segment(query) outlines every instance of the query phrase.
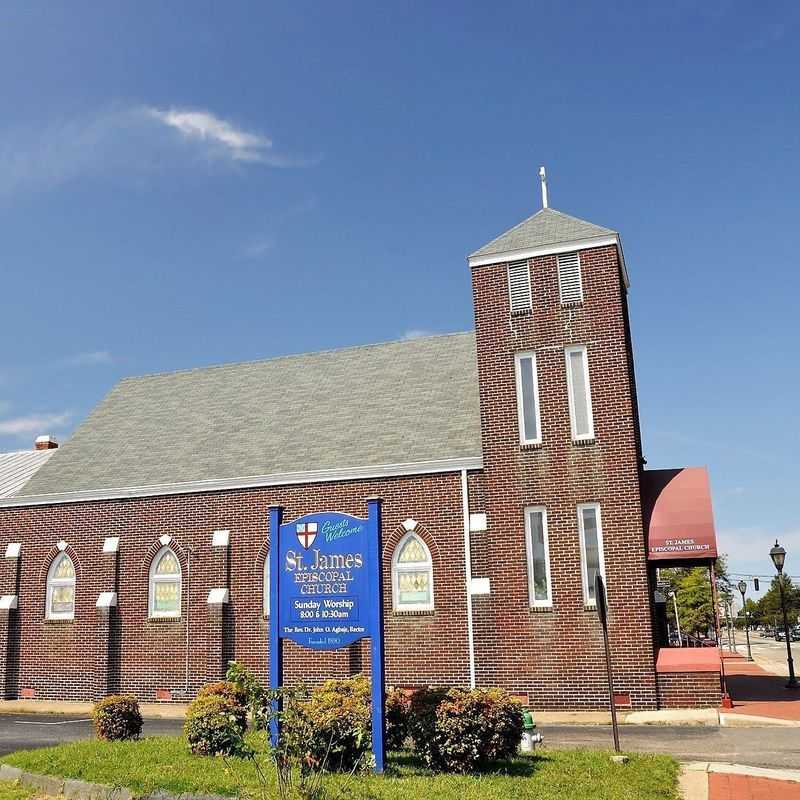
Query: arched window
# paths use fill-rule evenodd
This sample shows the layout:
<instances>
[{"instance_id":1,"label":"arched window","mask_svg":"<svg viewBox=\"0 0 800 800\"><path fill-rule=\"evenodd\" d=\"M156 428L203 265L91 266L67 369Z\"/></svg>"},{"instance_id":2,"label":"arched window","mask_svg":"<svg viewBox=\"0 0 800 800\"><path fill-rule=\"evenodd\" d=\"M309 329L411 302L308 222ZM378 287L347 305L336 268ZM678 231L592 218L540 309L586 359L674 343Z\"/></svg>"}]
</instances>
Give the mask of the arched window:
<instances>
[{"instance_id":1,"label":"arched window","mask_svg":"<svg viewBox=\"0 0 800 800\"><path fill-rule=\"evenodd\" d=\"M150 568L149 595L149 613L151 617L181 617L181 569L177 556L171 548L163 547L153 560Z\"/></svg>"},{"instance_id":2,"label":"arched window","mask_svg":"<svg viewBox=\"0 0 800 800\"><path fill-rule=\"evenodd\" d=\"M414 610L432 610L434 606L432 561L430 552L420 537L413 533L408 533L397 545L392 559L393 606L395 611Z\"/></svg>"},{"instance_id":3,"label":"arched window","mask_svg":"<svg viewBox=\"0 0 800 800\"><path fill-rule=\"evenodd\" d=\"M270 617L270 555L268 552L265 559L263 574L263 612L265 617Z\"/></svg>"},{"instance_id":4,"label":"arched window","mask_svg":"<svg viewBox=\"0 0 800 800\"><path fill-rule=\"evenodd\" d=\"M47 580L47 619L74 619L75 591L75 569L72 561L66 553L62 552L53 562L49 568Z\"/></svg>"}]
</instances>

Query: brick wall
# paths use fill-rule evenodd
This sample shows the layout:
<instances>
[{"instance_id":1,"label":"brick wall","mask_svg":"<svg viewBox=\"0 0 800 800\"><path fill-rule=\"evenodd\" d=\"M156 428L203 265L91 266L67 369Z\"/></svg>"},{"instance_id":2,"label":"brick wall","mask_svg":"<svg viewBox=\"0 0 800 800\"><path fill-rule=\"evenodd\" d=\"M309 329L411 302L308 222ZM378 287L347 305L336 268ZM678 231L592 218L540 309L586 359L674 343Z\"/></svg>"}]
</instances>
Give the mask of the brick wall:
<instances>
[{"instance_id":1,"label":"brick wall","mask_svg":"<svg viewBox=\"0 0 800 800\"><path fill-rule=\"evenodd\" d=\"M719 708L722 700L720 674L716 672L684 672L682 673L659 673L657 677L659 704L660 708Z\"/></svg>"},{"instance_id":2,"label":"brick wall","mask_svg":"<svg viewBox=\"0 0 800 800\"><path fill-rule=\"evenodd\" d=\"M639 442L625 298L615 246L581 251L584 304L563 309L559 303L556 256L530 259L533 313L516 317L510 315L506 263L473 268L473 281L483 442L485 499L490 530L474 537L485 543L485 553L474 562L491 580L492 594L475 599L475 618L480 642L479 683L496 684L527 692L534 708L602 708L607 694L602 641L596 612L584 608L576 505L587 502L600 502L602 520L611 634L617 691L630 693L633 708L652 708L657 702L645 548L639 492ZM529 609L523 508L531 504L547 507L553 600L552 610ZM574 445L571 439L564 350L569 344L587 345L596 440ZM536 351L543 442L540 446L520 447L516 405L514 352Z\"/></svg>"},{"instance_id":3,"label":"brick wall","mask_svg":"<svg viewBox=\"0 0 800 800\"><path fill-rule=\"evenodd\" d=\"M5 676L7 697L88 699L104 691L132 691L145 701L168 696L179 700L187 687L186 670L188 652L188 693L192 695L203 682L219 678L228 659L239 658L265 678L268 661L268 623L263 614L263 565L268 552L268 506L281 503L287 520L327 507L364 517L366 496L383 496L385 620L387 681L405 685L444 684L466 686L469 679L460 473L379 480L138 499L0 509L0 553L11 541L22 541L21 559L0 561L0 593L15 593L19 568L19 610L0 622L0 671ZM390 564L393 547L405 532L400 523L411 516L420 523L417 531L431 550L435 580L435 612L403 617L392 612ZM312 682L369 669L369 653L366 641L331 653L306 651L287 641L284 648L286 679ZM182 618L178 619L148 619L149 563L161 547L160 536L170 535L183 571ZM76 604L74 620L45 620L45 577L62 539L76 567ZM221 611L206 604L209 590L221 585L230 587L230 604ZM98 593L117 590L119 606L109 614L95 608ZM210 546L215 529L231 530L228 553ZM106 536L120 536L119 554L103 554L103 542Z\"/></svg>"}]
</instances>

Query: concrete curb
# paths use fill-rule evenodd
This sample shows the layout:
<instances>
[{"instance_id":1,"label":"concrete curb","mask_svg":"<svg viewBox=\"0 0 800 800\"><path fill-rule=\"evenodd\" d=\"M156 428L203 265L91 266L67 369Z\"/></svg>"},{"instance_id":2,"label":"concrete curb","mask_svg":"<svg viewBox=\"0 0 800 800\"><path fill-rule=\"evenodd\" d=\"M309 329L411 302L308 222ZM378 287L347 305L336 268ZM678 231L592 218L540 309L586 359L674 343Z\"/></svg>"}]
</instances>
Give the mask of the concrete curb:
<instances>
[{"instance_id":1,"label":"concrete curb","mask_svg":"<svg viewBox=\"0 0 800 800\"><path fill-rule=\"evenodd\" d=\"M45 714L71 716L90 717L94 703L74 701L9 700L0 700L0 715L9 714ZM140 704L140 711L145 719L163 718L172 719L184 719L188 703L151 703L145 702Z\"/></svg>"},{"instance_id":2,"label":"concrete curb","mask_svg":"<svg viewBox=\"0 0 800 800\"><path fill-rule=\"evenodd\" d=\"M755 715L724 713L720 713L720 725L727 727L766 727L770 726L787 727L796 727L800 728L800 721Z\"/></svg>"},{"instance_id":3,"label":"concrete curb","mask_svg":"<svg viewBox=\"0 0 800 800\"><path fill-rule=\"evenodd\" d=\"M216 795L186 794L175 795L159 790L146 795L136 796L129 788L111 786L72 779L27 772L21 769L5 764L0 764L0 780L18 783L31 788L42 794L52 797L66 798L64 800L233 800L229 797Z\"/></svg>"},{"instance_id":4,"label":"concrete curb","mask_svg":"<svg viewBox=\"0 0 800 800\"><path fill-rule=\"evenodd\" d=\"M689 772L738 774L775 780L800 783L800 770L766 768L720 762L690 762L682 765L682 770Z\"/></svg>"}]
</instances>

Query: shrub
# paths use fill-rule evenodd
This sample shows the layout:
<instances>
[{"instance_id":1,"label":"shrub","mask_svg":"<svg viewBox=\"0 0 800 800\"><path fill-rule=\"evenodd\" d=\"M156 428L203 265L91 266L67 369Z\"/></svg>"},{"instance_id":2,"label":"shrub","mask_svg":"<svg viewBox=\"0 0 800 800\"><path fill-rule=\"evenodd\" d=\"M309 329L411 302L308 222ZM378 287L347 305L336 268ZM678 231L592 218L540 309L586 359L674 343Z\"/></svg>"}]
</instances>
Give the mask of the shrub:
<instances>
[{"instance_id":1,"label":"shrub","mask_svg":"<svg viewBox=\"0 0 800 800\"><path fill-rule=\"evenodd\" d=\"M386 694L386 729L385 744L387 750L399 750L403 745L409 734L410 704L410 699L406 692L397 688L389 688Z\"/></svg>"},{"instance_id":2,"label":"shrub","mask_svg":"<svg viewBox=\"0 0 800 800\"><path fill-rule=\"evenodd\" d=\"M305 744L308 757L325 769L331 771L351 771L360 767L365 768L370 765L368 755L372 745L371 728L371 696L370 683L364 675L360 674L348 679L330 679L312 691L309 698L300 705L306 731L310 730L310 735Z\"/></svg>"},{"instance_id":3,"label":"shrub","mask_svg":"<svg viewBox=\"0 0 800 800\"><path fill-rule=\"evenodd\" d=\"M486 690L451 690L437 708L434 735L422 752L425 761L432 767L437 769L464 773L485 767L496 761L509 758L517 752L523 729L522 704L502 689Z\"/></svg>"},{"instance_id":4,"label":"shrub","mask_svg":"<svg viewBox=\"0 0 800 800\"><path fill-rule=\"evenodd\" d=\"M409 732L416 750L424 757L434 736L436 728L436 715L438 707L448 695L449 689L428 687L419 689L410 697L409 718Z\"/></svg>"},{"instance_id":5,"label":"shrub","mask_svg":"<svg viewBox=\"0 0 800 800\"><path fill-rule=\"evenodd\" d=\"M111 695L102 699L95 704L92 711L92 718L96 734L99 739L110 740L121 740L138 738L141 732L143 722L136 696L129 695Z\"/></svg>"},{"instance_id":6,"label":"shrub","mask_svg":"<svg viewBox=\"0 0 800 800\"><path fill-rule=\"evenodd\" d=\"M226 696L219 694L206 694L195 699L188 707L184 729L191 751L199 755L234 755L243 753L244 749L243 735L246 727L246 710Z\"/></svg>"},{"instance_id":7,"label":"shrub","mask_svg":"<svg viewBox=\"0 0 800 800\"><path fill-rule=\"evenodd\" d=\"M247 694L244 688L229 680L207 683L198 692L197 697L212 696L221 696L230 700L237 706L245 707L247 703Z\"/></svg>"}]
</instances>

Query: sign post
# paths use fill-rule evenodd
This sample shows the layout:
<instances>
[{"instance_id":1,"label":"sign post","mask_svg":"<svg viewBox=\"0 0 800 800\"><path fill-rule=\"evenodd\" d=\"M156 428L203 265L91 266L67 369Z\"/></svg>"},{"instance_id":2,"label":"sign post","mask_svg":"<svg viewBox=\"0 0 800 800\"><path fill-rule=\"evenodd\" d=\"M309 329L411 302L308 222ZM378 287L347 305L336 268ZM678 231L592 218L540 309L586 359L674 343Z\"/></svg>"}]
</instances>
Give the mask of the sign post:
<instances>
[{"instance_id":1,"label":"sign post","mask_svg":"<svg viewBox=\"0 0 800 800\"><path fill-rule=\"evenodd\" d=\"M604 582L599 570L595 577L595 601L603 633L605 656L606 664L613 735L615 751L620 752L619 734L613 686L613 677L607 619L607 606Z\"/></svg>"},{"instance_id":2,"label":"sign post","mask_svg":"<svg viewBox=\"0 0 800 800\"><path fill-rule=\"evenodd\" d=\"M282 686L282 641L287 638L308 649L323 650L343 648L365 637L371 638L372 732L375 773L383 773L385 764L385 708L381 536L381 502L379 498L369 498L367 519L336 512L323 512L306 515L287 523L283 523L281 507L270 508L270 687L276 689ZM277 745L279 734L278 720L273 718L270 733L273 745Z\"/></svg>"}]
</instances>

